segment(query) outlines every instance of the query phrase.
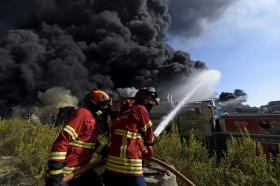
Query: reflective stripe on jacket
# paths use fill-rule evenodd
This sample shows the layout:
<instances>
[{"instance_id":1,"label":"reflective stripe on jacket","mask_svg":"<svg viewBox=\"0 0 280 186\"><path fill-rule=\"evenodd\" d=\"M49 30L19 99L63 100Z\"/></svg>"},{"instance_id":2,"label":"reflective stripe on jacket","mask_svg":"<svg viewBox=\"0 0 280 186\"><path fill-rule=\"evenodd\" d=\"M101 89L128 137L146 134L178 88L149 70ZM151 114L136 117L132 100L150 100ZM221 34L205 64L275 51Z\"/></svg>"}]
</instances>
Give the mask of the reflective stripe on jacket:
<instances>
[{"instance_id":1,"label":"reflective stripe on jacket","mask_svg":"<svg viewBox=\"0 0 280 186\"><path fill-rule=\"evenodd\" d=\"M135 105L130 108L116 118L113 122L111 129L111 145L109 149L109 154L108 159L106 165L106 169L120 174L138 176L143 176L142 163L142 153L144 149L144 143L152 143L154 136L153 132L152 125L149 114L147 110L144 106L140 105Z\"/></svg>"},{"instance_id":2,"label":"reflective stripe on jacket","mask_svg":"<svg viewBox=\"0 0 280 186\"><path fill-rule=\"evenodd\" d=\"M98 137L98 133L96 120L90 111L86 108L81 108L77 109L57 138L53 144L51 150L49 154L49 161L56 162L61 162L67 165L64 169L60 171L69 173L78 168L84 166L91 160L94 150L100 146L100 143L97 138Z\"/></svg>"}]
</instances>

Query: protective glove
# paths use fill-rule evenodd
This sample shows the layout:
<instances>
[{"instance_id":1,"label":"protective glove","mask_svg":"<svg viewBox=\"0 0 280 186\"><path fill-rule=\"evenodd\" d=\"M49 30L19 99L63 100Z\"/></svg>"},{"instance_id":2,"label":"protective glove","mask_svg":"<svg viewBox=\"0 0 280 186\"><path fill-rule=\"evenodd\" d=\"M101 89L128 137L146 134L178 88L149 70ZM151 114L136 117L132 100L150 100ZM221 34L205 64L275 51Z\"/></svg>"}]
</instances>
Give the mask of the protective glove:
<instances>
[{"instance_id":1,"label":"protective glove","mask_svg":"<svg viewBox=\"0 0 280 186\"><path fill-rule=\"evenodd\" d=\"M146 146L154 146L154 144L158 141L158 137L154 135L153 136L149 142L145 141L144 144ZM145 135L144 133L143 136Z\"/></svg>"},{"instance_id":2,"label":"protective glove","mask_svg":"<svg viewBox=\"0 0 280 186\"><path fill-rule=\"evenodd\" d=\"M156 142L157 144L158 138L156 135L153 135L153 140L152 140L153 142L152 147Z\"/></svg>"},{"instance_id":3,"label":"protective glove","mask_svg":"<svg viewBox=\"0 0 280 186\"><path fill-rule=\"evenodd\" d=\"M152 146L146 146L145 145L144 150L142 154L143 159L150 159L154 154L154 150Z\"/></svg>"}]
</instances>

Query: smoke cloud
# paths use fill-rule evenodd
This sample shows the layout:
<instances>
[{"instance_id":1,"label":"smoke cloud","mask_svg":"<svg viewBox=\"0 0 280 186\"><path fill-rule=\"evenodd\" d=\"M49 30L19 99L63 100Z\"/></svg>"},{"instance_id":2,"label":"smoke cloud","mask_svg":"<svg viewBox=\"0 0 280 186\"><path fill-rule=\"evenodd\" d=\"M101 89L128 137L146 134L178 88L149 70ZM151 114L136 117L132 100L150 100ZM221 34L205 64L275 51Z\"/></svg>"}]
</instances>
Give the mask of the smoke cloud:
<instances>
[{"instance_id":1,"label":"smoke cloud","mask_svg":"<svg viewBox=\"0 0 280 186\"><path fill-rule=\"evenodd\" d=\"M52 87L63 87L79 98L85 95L88 90L94 87L113 92L118 88L149 86L153 86L163 91L167 84L174 84L177 79L189 77L194 72L207 68L203 62L191 60L190 54L180 51L176 51L164 42L165 34L170 25L171 18L168 9L168 3L164 0L140 0L128 1L118 0L112 1L96 0L92 1L86 0L13 0L8 3L0 2L0 23L1 29L0 54L0 95L11 104L33 105L41 103L37 96L39 91L43 92Z\"/></svg>"},{"instance_id":2,"label":"smoke cloud","mask_svg":"<svg viewBox=\"0 0 280 186\"><path fill-rule=\"evenodd\" d=\"M119 97L119 99L127 98L132 97L134 97L138 90L139 89L137 89L133 87L129 88L129 87L125 88L117 88L117 93Z\"/></svg>"},{"instance_id":3,"label":"smoke cloud","mask_svg":"<svg viewBox=\"0 0 280 186\"><path fill-rule=\"evenodd\" d=\"M39 123L41 122L54 123L55 116L58 112L60 107L72 106L76 107L78 104L78 98L73 95L72 95L70 90L67 90L61 87L54 87L49 89L44 92L39 92L38 94L38 98L40 101L40 105L35 107L33 107L33 113L31 117L32 120Z\"/></svg>"},{"instance_id":4,"label":"smoke cloud","mask_svg":"<svg viewBox=\"0 0 280 186\"><path fill-rule=\"evenodd\" d=\"M230 103L233 104L241 104L242 102L246 102L247 100L247 92L246 94L243 90L239 89L235 89L233 93L227 92L222 92L219 96L219 97L218 101L221 102L227 103L230 104Z\"/></svg>"},{"instance_id":5,"label":"smoke cloud","mask_svg":"<svg viewBox=\"0 0 280 186\"><path fill-rule=\"evenodd\" d=\"M170 33L174 35L189 36L187 37L198 35L203 28L208 22L216 19L229 7L233 4L234 0L213 0L209 1L205 0L169 0L169 10L171 17L172 23L171 21Z\"/></svg>"}]
</instances>

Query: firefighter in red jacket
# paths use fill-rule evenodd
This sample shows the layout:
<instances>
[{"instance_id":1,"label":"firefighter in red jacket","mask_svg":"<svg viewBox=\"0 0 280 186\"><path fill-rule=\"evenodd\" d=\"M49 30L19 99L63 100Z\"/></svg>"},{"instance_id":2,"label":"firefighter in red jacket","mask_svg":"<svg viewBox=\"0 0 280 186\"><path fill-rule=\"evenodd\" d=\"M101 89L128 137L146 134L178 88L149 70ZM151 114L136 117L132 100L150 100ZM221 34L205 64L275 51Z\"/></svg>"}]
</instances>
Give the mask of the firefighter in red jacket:
<instances>
[{"instance_id":1,"label":"firefighter in red jacket","mask_svg":"<svg viewBox=\"0 0 280 186\"><path fill-rule=\"evenodd\" d=\"M106 113L110 108L111 100L107 93L99 90L92 90L84 97L84 104L74 112L64 128L60 133L58 137L53 144L49 154L48 169L46 181L46 186L60 186L58 185L75 186L88 185L89 180L95 186L103 185L96 173L92 171L86 173L80 177L77 178L66 183L62 181L64 175L68 174L88 164L91 159L94 152L100 152L103 156L107 156L106 152L106 148L102 148L97 138L102 128L106 123Z\"/></svg>"},{"instance_id":2,"label":"firefighter in red jacket","mask_svg":"<svg viewBox=\"0 0 280 186\"><path fill-rule=\"evenodd\" d=\"M106 164L106 170L104 174L103 180L106 186L114 186L118 185L129 186L145 186L146 184L143 174L142 165L142 160L143 158L152 156L153 152L152 146L154 142L155 138L152 127L152 123L149 115L149 111L153 106L158 104L159 100L156 90L152 87L148 88L143 88L138 91L134 98L136 103L132 104L131 103L125 104L126 110L124 108L123 112L114 119L111 129L111 143L109 150L108 158Z\"/></svg>"}]
</instances>

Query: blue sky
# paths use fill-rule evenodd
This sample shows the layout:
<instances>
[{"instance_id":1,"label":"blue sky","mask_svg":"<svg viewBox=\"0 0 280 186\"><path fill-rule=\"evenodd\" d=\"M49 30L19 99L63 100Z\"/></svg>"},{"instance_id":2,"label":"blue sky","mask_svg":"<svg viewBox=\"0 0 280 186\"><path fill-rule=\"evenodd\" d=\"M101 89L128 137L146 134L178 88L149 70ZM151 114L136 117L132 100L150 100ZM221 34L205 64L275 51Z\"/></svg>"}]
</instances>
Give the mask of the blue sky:
<instances>
[{"instance_id":1,"label":"blue sky","mask_svg":"<svg viewBox=\"0 0 280 186\"><path fill-rule=\"evenodd\" d=\"M246 104L253 106L260 106L268 103L269 101L280 100L280 0L239 0L226 10L222 16L213 22L208 22L201 19L201 24L203 28L202 33L198 36L191 38L170 37L168 43L172 45L175 49L179 49L189 52L194 60L200 60L205 62L209 68L219 70L222 75L221 80L217 88L216 92L221 93L222 91L231 92L238 88L244 90L248 95L248 100Z\"/></svg>"}]
</instances>

